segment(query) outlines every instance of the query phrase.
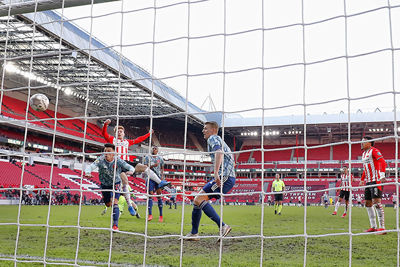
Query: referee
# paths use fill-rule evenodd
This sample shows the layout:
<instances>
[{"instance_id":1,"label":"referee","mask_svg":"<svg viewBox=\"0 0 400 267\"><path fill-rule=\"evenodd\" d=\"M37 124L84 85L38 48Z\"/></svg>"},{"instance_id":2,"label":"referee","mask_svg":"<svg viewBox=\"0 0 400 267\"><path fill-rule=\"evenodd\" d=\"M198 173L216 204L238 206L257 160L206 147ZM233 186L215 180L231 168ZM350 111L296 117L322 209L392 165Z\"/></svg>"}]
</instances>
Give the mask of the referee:
<instances>
[{"instance_id":1,"label":"referee","mask_svg":"<svg viewBox=\"0 0 400 267\"><path fill-rule=\"evenodd\" d=\"M284 182L280 179L280 175L276 173L274 182L272 184L272 192L283 192L285 188L285 186ZM282 208L283 194L284 193L278 193L273 196L275 196L275 200L274 204L275 214L281 215Z\"/></svg>"}]
</instances>

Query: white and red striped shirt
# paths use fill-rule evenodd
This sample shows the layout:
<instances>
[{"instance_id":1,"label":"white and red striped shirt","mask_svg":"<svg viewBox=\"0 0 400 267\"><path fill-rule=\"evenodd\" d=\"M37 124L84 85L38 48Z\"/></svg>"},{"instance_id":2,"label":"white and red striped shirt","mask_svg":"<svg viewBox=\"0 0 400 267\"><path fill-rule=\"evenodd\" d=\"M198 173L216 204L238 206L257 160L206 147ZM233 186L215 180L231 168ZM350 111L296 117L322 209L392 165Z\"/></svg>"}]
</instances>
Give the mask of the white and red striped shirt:
<instances>
[{"instance_id":1,"label":"white and red striped shirt","mask_svg":"<svg viewBox=\"0 0 400 267\"><path fill-rule=\"evenodd\" d=\"M102 133L106 141L115 145L116 149L116 152L120 155L121 159L128 161L132 161L137 157L132 155L128 155L129 151L129 146L142 142L147 139L150 135L150 133L147 134L139 137L135 139L117 139L113 136L110 136L107 131L107 127L108 127L105 123L102 130Z\"/></svg>"},{"instance_id":2,"label":"white and red striped shirt","mask_svg":"<svg viewBox=\"0 0 400 267\"><path fill-rule=\"evenodd\" d=\"M352 182L354 178L354 176L353 175L348 173L349 174L343 174L345 173L341 174L340 185L342 191L350 191L350 178Z\"/></svg>"},{"instance_id":3,"label":"white and red striped shirt","mask_svg":"<svg viewBox=\"0 0 400 267\"><path fill-rule=\"evenodd\" d=\"M362 181L366 180L367 183L371 182L375 182L380 183L381 176L382 174L380 173L385 173L386 167L386 163L380 151L374 147L372 147L366 151L364 151L362 155L363 169L363 173L361 179Z\"/></svg>"}]
</instances>

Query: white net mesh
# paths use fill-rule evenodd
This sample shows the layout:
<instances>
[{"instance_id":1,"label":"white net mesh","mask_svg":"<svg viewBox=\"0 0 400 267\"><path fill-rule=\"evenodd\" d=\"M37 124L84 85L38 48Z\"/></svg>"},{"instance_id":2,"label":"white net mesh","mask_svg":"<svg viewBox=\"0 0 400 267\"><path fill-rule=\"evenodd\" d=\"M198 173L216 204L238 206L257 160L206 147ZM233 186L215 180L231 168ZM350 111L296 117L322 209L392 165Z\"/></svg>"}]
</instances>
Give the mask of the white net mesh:
<instances>
[{"instance_id":1,"label":"white net mesh","mask_svg":"<svg viewBox=\"0 0 400 267\"><path fill-rule=\"evenodd\" d=\"M400 236L398 208L394 213L386 207L386 236L379 237L372 232L364 233L362 228L368 228L366 212L352 203L368 186L358 186L363 168L358 148L364 135L372 135L388 163L382 201L387 205L393 194L399 196L398 163L397 87L400 39L397 28L400 22L399 1L290 1L153 1L19 1L3 0L0 7L2 68L0 121L1 133L1 203L13 205L2 207L0 259L5 265L41 264L82 266L87 265L247 266L291 265L316 266L377 264L399 265ZM87 178L83 170L102 153L103 134L101 128L105 119L112 119L112 125L125 127L127 135L150 135L140 141L146 145L129 150L129 155L144 157L152 152L152 145L161 146L166 165L165 176L180 189L177 195L182 205L175 211L164 210L164 223L149 221L149 184L137 173L130 181L143 218L135 221L124 212L120 218L120 231L114 232L112 211L104 220L96 205L101 197L98 176ZM220 136L232 149L237 171L236 185L229 194L218 193L221 198L214 207L222 220L232 226L233 234L223 237L206 215L201 221L199 243L187 241L185 237L191 228L192 197L215 174L201 132L205 121L217 121L221 127ZM316 206L325 193L334 199L341 167L347 165L357 178L355 184L350 183L350 202L345 223L329 217L331 212ZM287 188L282 216L272 217L271 199L278 193L270 191L274 173L283 174ZM36 92L49 96L50 106L47 111L38 112L29 107L29 100ZM198 107L208 95L214 110L204 110ZM164 190L158 197L168 199L173 195ZM43 204L46 210L28 204ZM296 205L297 201L303 208L300 214ZM55 206L72 203L77 206ZM114 180L118 166L114 165ZM126 152L116 151L118 157ZM118 192L114 186L109 192Z\"/></svg>"}]
</instances>

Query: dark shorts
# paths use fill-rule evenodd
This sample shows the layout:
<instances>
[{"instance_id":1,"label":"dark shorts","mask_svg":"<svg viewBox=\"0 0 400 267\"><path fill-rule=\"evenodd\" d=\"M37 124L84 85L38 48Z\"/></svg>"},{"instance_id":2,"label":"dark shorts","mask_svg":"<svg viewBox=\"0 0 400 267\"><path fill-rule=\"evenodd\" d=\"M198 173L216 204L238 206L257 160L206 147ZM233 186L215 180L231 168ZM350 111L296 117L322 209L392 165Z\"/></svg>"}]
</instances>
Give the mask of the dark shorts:
<instances>
[{"instance_id":1,"label":"dark shorts","mask_svg":"<svg viewBox=\"0 0 400 267\"><path fill-rule=\"evenodd\" d=\"M349 200L350 192L348 191L341 190L339 195L339 199L340 198L344 199L343 198L347 201Z\"/></svg>"},{"instance_id":2,"label":"dark shorts","mask_svg":"<svg viewBox=\"0 0 400 267\"><path fill-rule=\"evenodd\" d=\"M281 194L275 194L274 197L275 201L283 201L283 193L279 193Z\"/></svg>"},{"instance_id":3,"label":"dark shorts","mask_svg":"<svg viewBox=\"0 0 400 267\"><path fill-rule=\"evenodd\" d=\"M101 191L101 192L103 196L103 200L105 204L110 202L112 200L113 192L114 194L115 199L119 199L120 195L120 193L119 192L107 191ZM116 191L120 191L121 189L120 183L116 183L114 186L114 190ZM101 189L113 189L113 186L107 186L101 185Z\"/></svg>"},{"instance_id":4,"label":"dark shorts","mask_svg":"<svg viewBox=\"0 0 400 267\"><path fill-rule=\"evenodd\" d=\"M378 185L380 186L365 188L365 200L371 200L375 198L382 198L382 186ZM377 183L375 182L368 182L370 183L366 183L366 185L372 185Z\"/></svg>"},{"instance_id":5,"label":"dark shorts","mask_svg":"<svg viewBox=\"0 0 400 267\"><path fill-rule=\"evenodd\" d=\"M170 201L175 202L175 199L177 198L173 197L170 197Z\"/></svg>"},{"instance_id":6,"label":"dark shorts","mask_svg":"<svg viewBox=\"0 0 400 267\"><path fill-rule=\"evenodd\" d=\"M149 180L148 189L149 189L148 192L153 192L153 193L157 191L157 189L159 189L158 185L155 181L151 180ZM147 184L147 181L146 182Z\"/></svg>"},{"instance_id":7,"label":"dark shorts","mask_svg":"<svg viewBox=\"0 0 400 267\"><path fill-rule=\"evenodd\" d=\"M220 193L221 191L220 186L219 188L215 181L213 178L213 180L207 183L203 188L203 190L207 193ZM228 177L226 181L223 184L223 188L222 192L225 194L227 194L233 187L235 183L235 177ZM217 194L210 194L208 195L209 199L219 199L221 195Z\"/></svg>"}]
</instances>

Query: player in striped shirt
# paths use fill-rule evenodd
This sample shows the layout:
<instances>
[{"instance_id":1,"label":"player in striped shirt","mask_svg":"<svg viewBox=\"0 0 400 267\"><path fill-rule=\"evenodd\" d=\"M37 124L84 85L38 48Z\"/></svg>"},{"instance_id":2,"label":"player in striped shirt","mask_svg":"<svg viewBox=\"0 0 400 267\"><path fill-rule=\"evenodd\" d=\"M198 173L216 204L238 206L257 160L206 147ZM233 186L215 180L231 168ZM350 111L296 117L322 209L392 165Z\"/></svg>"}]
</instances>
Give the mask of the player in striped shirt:
<instances>
[{"instance_id":1,"label":"player in striped shirt","mask_svg":"<svg viewBox=\"0 0 400 267\"><path fill-rule=\"evenodd\" d=\"M337 215L337 212L341 202L344 197L345 201L345 209L343 215L340 217L344 218L347 214L349 200L350 194L350 188L349 188L354 181L354 176L348 172L348 167L344 165L340 180L340 187L341 187L339 196L338 200L335 205L335 209L332 215ZM350 183L351 180L351 185Z\"/></svg>"},{"instance_id":2,"label":"player in striped shirt","mask_svg":"<svg viewBox=\"0 0 400 267\"><path fill-rule=\"evenodd\" d=\"M103 136L107 142L115 145L117 154L130 165L135 168L135 173L144 173L161 188L166 187L169 183L166 181L161 181L159 177L147 166L133 161L137 157L130 155L128 151L129 147L135 144L140 143L149 138L150 132L147 134L139 137L135 139L125 139L125 134L124 127L120 125L118 128L114 127L114 133L118 136L115 139L114 136L110 136L107 131L108 127L112 120L107 119L104 124L102 131ZM128 210L132 216L135 216L137 212L132 205L132 202L130 197L130 193L128 189L128 179L124 171L121 174L123 196L124 196L127 202L128 206ZM107 208L106 206L101 215L105 214Z\"/></svg>"},{"instance_id":3,"label":"player in striped shirt","mask_svg":"<svg viewBox=\"0 0 400 267\"><path fill-rule=\"evenodd\" d=\"M363 152L362 156L363 168L363 173L361 179L360 186L367 185L375 185L377 186L369 187L365 188L365 204L368 214L370 222L371 227L366 232L385 231L384 214L384 210L382 204L381 204L383 187L380 184L385 182L385 177L386 163L381 153L378 149L374 147L374 141L369 141L373 138L366 135L363 139L362 148ZM377 228L374 207L378 215L379 228Z\"/></svg>"}]
</instances>

